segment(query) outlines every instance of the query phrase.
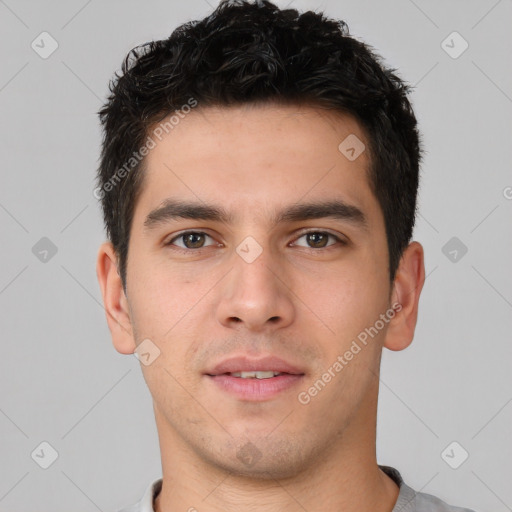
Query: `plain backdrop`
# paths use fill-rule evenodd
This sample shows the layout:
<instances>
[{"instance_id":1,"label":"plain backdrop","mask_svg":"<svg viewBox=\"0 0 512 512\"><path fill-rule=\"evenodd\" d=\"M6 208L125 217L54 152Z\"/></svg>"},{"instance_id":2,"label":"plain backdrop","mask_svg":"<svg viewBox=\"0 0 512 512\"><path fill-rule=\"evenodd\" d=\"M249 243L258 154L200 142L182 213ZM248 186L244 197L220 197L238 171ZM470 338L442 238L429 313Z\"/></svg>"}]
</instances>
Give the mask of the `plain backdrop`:
<instances>
[{"instance_id":1,"label":"plain backdrop","mask_svg":"<svg viewBox=\"0 0 512 512\"><path fill-rule=\"evenodd\" d=\"M160 455L151 399L135 356L117 354L111 343L95 273L96 250L105 237L98 204L93 194L101 137L97 114L108 92L108 83L130 48L150 40L166 38L178 24L210 14L216 0L70 1L0 0L0 134L1 156L0 218L1 232L0 298L1 331L0 388L0 512L113 511L140 498L150 481L161 475ZM438 0L344 1L284 0L277 5L325 11L329 16L345 19L354 35L372 45L415 89L412 98L427 152L422 167L419 214L414 238L425 246L427 278L420 303L419 319L414 343L403 352L384 351L378 421L378 463L396 467L411 487L480 512L512 511L512 383L511 370L512 340L512 175L511 171L512 55L511 0ZM41 465L53 456L59 456L46 470Z\"/></svg>"}]
</instances>

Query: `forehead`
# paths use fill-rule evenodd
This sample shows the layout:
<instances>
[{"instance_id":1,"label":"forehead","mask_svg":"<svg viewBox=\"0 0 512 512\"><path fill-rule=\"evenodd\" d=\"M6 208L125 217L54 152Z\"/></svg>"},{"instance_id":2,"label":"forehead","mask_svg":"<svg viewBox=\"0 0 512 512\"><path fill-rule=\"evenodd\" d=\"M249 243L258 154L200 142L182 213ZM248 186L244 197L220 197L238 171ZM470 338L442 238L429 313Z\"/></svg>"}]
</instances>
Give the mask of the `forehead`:
<instances>
[{"instance_id":1,"label":"forehead","mask_svg":"<svg viewBox=\"0 0 512 512\"><path fill-rule=\"evenodd\" d=\"M256 217L304 199L312 201L339 198L357 206L371 217L373 212L378 206L370 188L368 177L369 158L365 133L357 121L350 116L312 107L282 106L264 104L229 107L197 107L173 125L161 123L152 127L149 133L156 144L145 159L144 187L139 202L142 209L153 208L170 197L217 203L221 201L226 210L236 210L241 215Z\"/></svg>"}]
</instances>

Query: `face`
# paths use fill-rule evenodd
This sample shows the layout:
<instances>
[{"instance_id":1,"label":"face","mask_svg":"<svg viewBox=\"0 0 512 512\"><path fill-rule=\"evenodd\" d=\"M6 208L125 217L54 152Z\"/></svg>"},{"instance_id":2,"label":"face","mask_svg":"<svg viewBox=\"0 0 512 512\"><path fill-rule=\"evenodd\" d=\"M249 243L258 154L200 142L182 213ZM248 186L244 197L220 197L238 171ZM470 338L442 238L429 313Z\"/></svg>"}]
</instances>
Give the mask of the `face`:
<instances>
[{"instance_id":1,"label":"face","mask_svg":"<svg viewBox=\"0 0 512 512\"><path fill-rule=\"evenodd\" d=\"M153 362L141 366L153 399L160 439L180 453L190 453L200 462L242 474L290 476L349 442L363 442L374 434L370 419L375 412L380 355L388 328L391 303L386 235L382 212L369 186L367 151L351 160L337 148L350 134L366 144L365 134L354 119L308 107L247 106L227 108L197 108L180 121L147 155L145 181L134 212L127 265L126 300L134 347L145 340ZM255 370L280 371L281 375L240 373Z\"/></svg>"}]
</instances>

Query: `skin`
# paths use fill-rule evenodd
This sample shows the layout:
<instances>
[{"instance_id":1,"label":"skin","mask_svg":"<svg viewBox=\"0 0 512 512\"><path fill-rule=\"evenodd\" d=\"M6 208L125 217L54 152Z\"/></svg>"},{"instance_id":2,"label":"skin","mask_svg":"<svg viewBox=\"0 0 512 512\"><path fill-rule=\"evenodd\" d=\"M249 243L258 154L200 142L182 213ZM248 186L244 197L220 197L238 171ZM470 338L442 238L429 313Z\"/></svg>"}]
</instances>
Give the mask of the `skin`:
<instances>
[{"instance_id":1,"label":"skin","mask_svg":"<svg viewBox=\"0 0 512 512\"><path fill-rule=\"evenodd\" d=\"M110 242L100 246L97 272L115 350L129 355L148 337L161 353L150 365L140 365L152 396L162 458L163 487L154 504L156 512L180 510L239 511L391 511L400 492L396 484L378 468L376 458L376 425L379 372L382 349L402 350L411 344L417 319L418 303L425 276L422 245L413 241L405 250L394 282L390 284L384 218L367 180L368 152L350 162L337 147L351 133L366 143L365 133L353 118L307 106L254 105L228 108L195 108L147 156L144 186L135 207L127 264L126 294L117 271L117 258ZM218 389L203 372L232 354L276 355L305 370L301 385L260 403L241 400ZM367 218L367 230L351 220L326 218L271 224L274 213L297 203L338 199L358 207ZM207 220L175 219L145 229L146 216L168 198L220 205L234 217L231 223ZM296 395L312 386L364 330L374 324L396 302L402 307L368 344L305 406ZM249 264L235 250L248 235L262 247L262 253ZM347 243L329 237L326 248L314 244L304 234L304 230L332 233ZM209 234L192 242L205 247L187 249L183 238L176 237L187 229ZM251 466L236 456L249 441L261 458Z\"/></svg>"}]
</instances>

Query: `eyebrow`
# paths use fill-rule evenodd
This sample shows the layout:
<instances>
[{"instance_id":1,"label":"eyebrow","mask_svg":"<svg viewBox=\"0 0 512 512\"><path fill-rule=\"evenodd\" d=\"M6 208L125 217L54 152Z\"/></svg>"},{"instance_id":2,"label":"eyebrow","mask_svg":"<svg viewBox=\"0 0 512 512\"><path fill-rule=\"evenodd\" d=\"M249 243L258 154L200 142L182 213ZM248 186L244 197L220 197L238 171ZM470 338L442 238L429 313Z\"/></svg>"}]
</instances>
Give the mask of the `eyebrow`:
<instances>
[{"instance_id":1,"label":"eyebrow","mask_svg":"<svg viewBox=\"0 0 512 512\"><path fill-rule=\"evenodd\" d=\"M363 229L368 231L368 221L366 216L360 208L340 200L329 200L331 201L300 203L292 205L276 213L271 219L271 225L274 226L280 223L304 221L312 219L330 218L347 221ZM149 230L164 223L179 219L204 220L215 221L230 224L235 218L221 206L167 199L160 206L149 213L144 222L144 227Z\"/></svg>"},{"instance_id":2,"label":"eyebrow","mask_svg":"<svg viewBox=\"0 0 512 512\"><path fill-rule=\"evenodd\" d=\"M208 205L197 203L185 202L178 200L166 199L161 206L151 211L147 216L144 223L145 228L150 229L160 224L178 219L207 220L228 223L232 222L232 216L228 214L224 208L212 205Z\"/></svg>"},{"instance_id":3,"label":"eyebrow","mask_svg":"<svg viewBox=\"0 0 512 512\"><path fill-rule=\"evenodd\" d=\"M368 222L366 217L362 210L356 206L352 205L340 200L331 200L333 201L304 203L296 204L278 213L273 220L274 224L285 222L303 221L311 219L332 218L339 220L348 221L365 229L368 229Z\"/></svg>"}]
</instances>

